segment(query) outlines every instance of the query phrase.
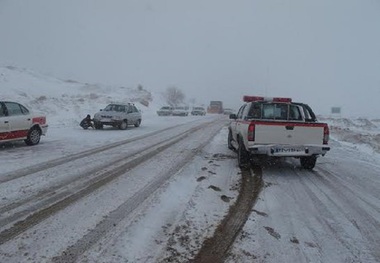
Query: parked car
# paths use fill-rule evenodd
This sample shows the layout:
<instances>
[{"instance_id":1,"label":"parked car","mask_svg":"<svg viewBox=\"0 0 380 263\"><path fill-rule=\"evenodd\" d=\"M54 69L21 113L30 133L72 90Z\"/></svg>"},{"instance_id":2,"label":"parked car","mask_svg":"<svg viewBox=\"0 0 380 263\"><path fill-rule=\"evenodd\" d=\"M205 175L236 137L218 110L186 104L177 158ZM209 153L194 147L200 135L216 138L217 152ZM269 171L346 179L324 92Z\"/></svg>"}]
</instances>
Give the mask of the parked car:
<instances>
[{"instance_id":1,"label":"parked car","mask_svg":"<svg viewBox=\"0 0 380 263\"><path fill-rule=\"evenodd\" d=\"M131 103L124 104L110 104L106 106L103 110L101 110L95 114L93 120L95 129L102 129L105 124L110 126L117 127L123 130L127 129L128 125L134 125L135 127L139 127L142 120L142 116L141 112L137 109L135 105Z\"/></svg>"},{"instance_id":2,"label":"parked car","mask_svg":"<svg viewBox=\"0 0 380 263\"><path fill-rule=\"evenodd\" d=\"M158 116L168 116L172 115L172 114L174 108L170 106L164 106L160 108L157 112Z\"/></svg>"},{"instance_id":3,"label":"parked car","mask_svg":"<svg viewBox=\"0 0 380 263\"><path fill-rule=\"evenodd\" d=\"M188 116L189 113L188 108L189 107L182 106L178 106L174 108L172 114L174 116Z\"/></svg>"},{"instance_id":4,"label":"parked car","mask_svg":"<svg viewBox=\"0 0 380 263\"><path fill-rule=\"evenodd\" d=\"M206 111L204 107L193 107L192 112L191 110L191 115L198 115L202 116L206 115Z\"/></svg>"},{"instance_id":5,"label":"parked car","mask_svg":"<svg viewBox=\"0 0 380 263\"><path fill-rule=\"evenodd\" d=\"M230 108L224 108L223 113L225 115L229 115L234 113L234 110Z\"/></svg>"},{"instance_id":6,"label":"parked car","mask_svg":"<svg viewBox=\"0 0 380 263\"><path fill-rule=\"evenodd\" d=\"M46 116L42 114L33 113L24 106L19 103L10 101L0 101L0 143L5 142L13 141L24 140L27 145L35 145L39 143L41 135L46 135L48 127L46 120Z\"/></svg>"}]
</instances>

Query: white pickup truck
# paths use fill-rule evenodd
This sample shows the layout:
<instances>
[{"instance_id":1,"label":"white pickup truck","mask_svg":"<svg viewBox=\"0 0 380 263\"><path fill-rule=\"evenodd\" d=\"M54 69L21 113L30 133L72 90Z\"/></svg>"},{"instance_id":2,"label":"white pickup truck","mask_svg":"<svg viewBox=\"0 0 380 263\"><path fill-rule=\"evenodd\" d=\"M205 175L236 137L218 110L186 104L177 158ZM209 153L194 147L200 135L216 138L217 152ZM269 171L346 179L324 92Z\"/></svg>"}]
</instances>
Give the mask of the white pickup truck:
<instances>
[{"instance_id":1,"label":"white pickup truck","mask_svg":"<svg viewBox=\"0 0 380 263\"><path fill-rule=\"evenodd\" d=\"M228 143L228 148L238 151L238 161L240 168L248 165L253 158L266 156L273 157L294 157L299 158L302 167L308 169L313 169L316 163L317 157L321 155L323 156L331 149L328 145L329 133L329 129L327 124L318 122L315 115L312 110L307 104L301 103L294 103L291 98L270 98L255 96L244 96L242 100L246 103L239 110L237 114L230 114L231 122L229 126Z\"/></svg>"}]
</instances>

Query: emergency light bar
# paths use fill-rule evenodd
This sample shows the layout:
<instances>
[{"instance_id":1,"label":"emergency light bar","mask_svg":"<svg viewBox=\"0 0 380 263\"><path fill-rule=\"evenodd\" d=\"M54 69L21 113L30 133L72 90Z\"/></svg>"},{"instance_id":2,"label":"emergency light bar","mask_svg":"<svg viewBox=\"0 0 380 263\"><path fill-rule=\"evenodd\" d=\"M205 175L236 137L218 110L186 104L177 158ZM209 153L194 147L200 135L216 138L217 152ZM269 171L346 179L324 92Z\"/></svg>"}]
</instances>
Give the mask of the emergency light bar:
<instances>
[{"instance_id":1,"label":"emergency light bar","mask_svg":"<svg viewBox=\"0 0 380 263\"><path fill-rule=\"evenodd\" d=\"M291 98L273 97L269 97L253 96L249 96L245 95L244 97L243 95L243 101L246 102L266 101L271 102L281 102L288 103L292 102L292 100Z\"/></svg>"}]
</instances>

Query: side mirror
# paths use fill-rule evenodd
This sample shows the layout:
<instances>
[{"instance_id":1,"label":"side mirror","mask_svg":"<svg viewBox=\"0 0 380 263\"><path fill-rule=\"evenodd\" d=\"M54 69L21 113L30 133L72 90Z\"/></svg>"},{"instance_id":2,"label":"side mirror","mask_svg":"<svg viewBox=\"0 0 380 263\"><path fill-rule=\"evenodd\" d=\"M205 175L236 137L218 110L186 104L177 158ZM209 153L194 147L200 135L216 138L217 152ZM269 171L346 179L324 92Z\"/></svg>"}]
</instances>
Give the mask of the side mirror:
<instances>
[{"instance_id":1,"label":"side mirror","mask_svg":"<svg viewBox=\"0 0 380 263\"><path fill-rule=\"evenodd\" d=\"M235 114L230 114L229 117L229 119L237 119L237 115Z\"/></svg>"}]
</instances>

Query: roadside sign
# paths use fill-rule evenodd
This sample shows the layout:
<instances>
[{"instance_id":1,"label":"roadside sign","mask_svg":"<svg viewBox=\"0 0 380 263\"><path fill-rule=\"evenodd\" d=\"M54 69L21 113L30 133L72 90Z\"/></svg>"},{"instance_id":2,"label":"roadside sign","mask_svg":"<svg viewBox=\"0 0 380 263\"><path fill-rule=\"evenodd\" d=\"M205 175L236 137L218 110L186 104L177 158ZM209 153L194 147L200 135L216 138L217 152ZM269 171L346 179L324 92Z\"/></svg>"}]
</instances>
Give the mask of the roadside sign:
<instances>
[{"instance_id":1,"label":"roadside sign","mask_svg":"<svg viewBox=\"0 0 380 263\"><path fill-rule=\"evenodd\" d=\"M334 114L340 114L341 112L341 107L332 107L331 109L331 113Z\"/></svg>"}]
</instances>

